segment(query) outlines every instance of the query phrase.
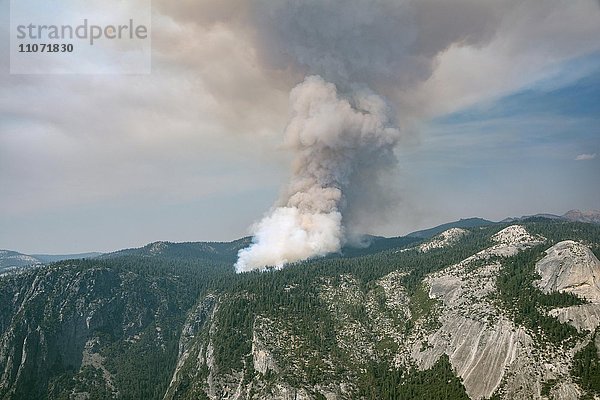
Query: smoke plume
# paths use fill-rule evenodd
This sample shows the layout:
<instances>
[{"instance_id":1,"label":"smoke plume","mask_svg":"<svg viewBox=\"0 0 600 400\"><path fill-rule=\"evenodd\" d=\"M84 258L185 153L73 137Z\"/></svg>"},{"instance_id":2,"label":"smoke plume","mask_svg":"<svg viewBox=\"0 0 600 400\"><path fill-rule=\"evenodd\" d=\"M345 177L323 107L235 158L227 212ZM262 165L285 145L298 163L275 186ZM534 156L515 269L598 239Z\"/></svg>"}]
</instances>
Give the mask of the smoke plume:
<instances>
[{"instance_id":1,"label":"smoke plume","mask_svg":"<svg viewBox=\"0 0 600 400\"><path fill-rule=\"evenodd\" d=\"M386 209L385 186L384 175L396 165L394 150L401 136L397 121L398 110L404 102L401 96L431 76L435 63L435 57L454 43L476 46L490 39L499 18L500 8L482 6L480 2L461 0L449 6L442 2L382 0L367 2L356 0L268 1L257 0L247 3L245 8L232 12L225 1L214 13L250 36L263 67L276 71L289 71L292 76L308 75L303 81L292 89L289 100L290 116L285 132L285 143L295 155L291 180L279 201L252 229L253 245L239 252L236 270L240 272L272 266L281 267L285 264L337 251L362 228L353 224L361 213L356 211L370 206L377 210ZM392 98L395 108L393 113L386 100Z\"/></svg>"},{"instance_id":2,"label":"smoke plume","mask_svg":"<svg viewBox=\"0 0 600 400\"><path fill-rule=\"evenodd\" d=\"M254 228L254 242L250 247L240 251L236 268L238 272L270 266L280 267L287 263L339 251L346 239L344 225L344 212L347 205L346 190L355 184L356 176L363 176L366 170L371 170L375 176L378 170L390 168L395 162L393 150L400 136L400 132L391 121L387 104L381 97L367 90L357 91L348 98L344 98L339 95L335 85L318 76L310 76L292 90L290 97L291 116L285 132L286 145L296 153L291 181L281 201Z\"/></svg>"}]
</instances>

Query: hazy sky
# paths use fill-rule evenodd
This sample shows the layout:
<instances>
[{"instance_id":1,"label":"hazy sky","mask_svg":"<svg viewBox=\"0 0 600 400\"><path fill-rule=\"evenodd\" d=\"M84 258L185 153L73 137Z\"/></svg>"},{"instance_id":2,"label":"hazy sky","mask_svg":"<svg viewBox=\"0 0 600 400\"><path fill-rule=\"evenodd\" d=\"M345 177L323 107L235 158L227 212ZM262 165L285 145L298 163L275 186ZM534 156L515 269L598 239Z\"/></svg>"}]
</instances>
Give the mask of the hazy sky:
<instances>
[{"instance_id":1,"label":"hazy sky","mask_svg":"<svg viewBox=\"0 0 600 400\"><path fill-rule=\"evenodd\" d=\"M197 0L153 2L152 73L148 75L10 75L8 55L8 0L2 0L0 95L0 248L32 253L58 253L113 250L158 241L231 240L248 234L248 227L269 209L288 180L291 156L281 144L288 115L288 93L309 71L365 83L388 99L405 134L398 147L399 169L390 183L390 191L400 192L400 199L370 234L396 235L464 217L478 216L494 220L542 212L561 214L573 208L600 209L600 3L596 1L394 1L376 0L372 9L366 2L324 0L297 10L283 0ZM322 20L310 14L312 5L333 15ZM296 12L309 12L310 26L299 24ZM390 13L375 12L402 3ZM311 59L325 60L315 67Z\"/></svg>"}]
</instances>

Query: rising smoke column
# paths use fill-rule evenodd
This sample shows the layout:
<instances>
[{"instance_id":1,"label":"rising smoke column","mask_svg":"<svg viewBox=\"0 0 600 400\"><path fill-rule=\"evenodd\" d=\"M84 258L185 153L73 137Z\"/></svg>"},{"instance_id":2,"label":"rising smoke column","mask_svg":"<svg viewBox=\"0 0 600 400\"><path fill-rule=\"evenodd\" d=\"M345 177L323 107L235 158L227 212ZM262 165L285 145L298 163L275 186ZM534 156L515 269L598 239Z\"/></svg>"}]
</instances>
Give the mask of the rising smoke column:
<instances>
[{"instance_id":1,"label":"rising smoke column","mask_svg":"<svg viewBox=\"0 0 600 400\"><path fill-rule=\"evenodd\" d=\"M253 245L240 251L235 270L239 272L271 266L280 267L287 263L338 251L344 243L365 229L365 215L379 215L392 204L385 195L384 175L395 166L394 148L401 137L396 122L403 104L412 104L406 97L412 90L431 76L437 56L453 45L474 46L487 42L493 35L503 8L469 0L450 2L399 0L308 0L300 2L293 0L248 0L241 9L236 0L220 0L212 10L215 18L225 21L251 39L259 61L266 69L293 76L307 76L290 94L290 118L285 131L286 144L295 156L291 181L283 195L270 211L252 229ZM389 111L385 98L394 106L394 112ZM415 110L402 110L403 115Z\"/></svg>"},{"instance_id":2,"label":"rising smoke column","mask_svg":"<svg viewBox=\"0 0 600 400\"><path fill-rule=\"evenodd\" d=\"M254 228L253 245L240 251L236 267L238 272L271 266L280 267L287 263L339 251L346 240L343 223L343 216L346 203L345 190L353 184L358 169L388 169L396 162L392 151L400 136L400 131L392 123L387 105L383 99L367 90L355 91L350 98L344 98L339 95L334 84L327 82L319 76L310 76L292 90L290 97L291 116L285 132L286 145L295 153L292 178L285 194L278 204Z\"/></svg>"}]
</instances>

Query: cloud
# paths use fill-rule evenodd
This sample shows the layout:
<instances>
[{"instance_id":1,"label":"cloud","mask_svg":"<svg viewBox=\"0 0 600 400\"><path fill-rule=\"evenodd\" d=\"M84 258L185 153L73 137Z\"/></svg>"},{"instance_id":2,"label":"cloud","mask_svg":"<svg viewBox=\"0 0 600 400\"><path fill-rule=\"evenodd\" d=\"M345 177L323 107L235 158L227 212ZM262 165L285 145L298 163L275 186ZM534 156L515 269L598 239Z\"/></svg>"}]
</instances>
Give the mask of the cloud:
<instances>
[{"instance_id":1,"label":"cloud","mask_svg":"<svg viewBox=\"0 0 600 400\"><path fill-rule=\"evenodd\" d=\"M437 65L432 75L423 85L408 93L408 107L421 111L421 115L434 116L450 113L475 104L496 99L541 80L554 81L560 86L563 77L573 80L573 66L567 74L561 67L564 61L600 51L600 43L595 39L600 33L600 7L597 1L574 1L567 6L559 1L524 1L517 4L505 2L512 5L502 8L502 15L492 38L479 46L466 45L461 42L455 42L436 57ZM487 2L489 8L497 3Z\"/></svg>"},{"instance_id":2,"label":"cloud","mask_svg":"<svg viewBox=\"0 0 600 400\"><path fill-rule=\"evenodd\" d=\"M596 153L590 154L584 154L586 153L578 155L575 158L576 161L582 161L591 160L596 158Z\"/></svg>"}]
</instances>

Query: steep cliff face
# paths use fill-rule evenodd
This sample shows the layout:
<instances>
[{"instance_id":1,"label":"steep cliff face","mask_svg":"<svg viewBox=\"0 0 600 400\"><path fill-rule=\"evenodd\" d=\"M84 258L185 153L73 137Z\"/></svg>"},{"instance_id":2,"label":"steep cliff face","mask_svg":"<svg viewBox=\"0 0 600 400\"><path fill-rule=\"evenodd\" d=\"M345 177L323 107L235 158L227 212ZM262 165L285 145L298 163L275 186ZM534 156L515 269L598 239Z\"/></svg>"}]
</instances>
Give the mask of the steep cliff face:
<instances>
[{"instance_id":1,"label":"steep cliff face","mask_svg":"<svg viewBox=\"0 0 600 400\"><path fill-rule=\"evenodd\" d=\"M138 369L140 365L150 361L167 365L174 361L176 355L169 352L179 335L177 315L185 313L180 302L175 298L177 277L166 274L161 277L143 276L132 271L99 266L85 266L65 264L7 276L0 282L2 306L0 317L0 398L11 399L58 398L110 398L124 395L123 389L130 385L129 379L145 379L150 377L152 370L141 373ZM148 382L146 391L152 392L163 384L158 373L156 381ZM143 355L144 348L152 353ZM160 370L159 364L152 367Z\"/></svg>"},{"instance_id":2,"label":"steep cliff face","mask_svg":"<svg viewBox=\"0 0 600 400\"><path fill-rule=\"evenodd\" d=\"M497 291L496 282L498 274L502 267L501 257L510 256L544 242L545 238L529 234L524 227L516 225L508 227L492 236L494 245L459 263L426 278L430 296L442 302L440 319L442 326L426 337L426 346L415 343L411 354L422 368L429 367L442 354L447 354L457 374L462 377L467 392L472 399L488 398L502 385L502 397L510 399L542 399L543 382L554 381L564 399L577 398L572 396L574 385L569 375L569 367L573 352L562 352L560 347L548 345L543 353L538 351L539 344L530 331L515 323L509 314L499 307L494 295Z\"/></svg>"},{"instance_id":3,"label":"steep cliff face","mask_svg":"<svg viewBox=\"0 0 600 400\"><path fill-rule=\"evenodd\" d=\"M199 398L236 400L241 399L306 399L313 399L319 394L327 393L326 398L337 399L335 392L328 393L326 388L307 384L309 379L302 369L312 356L306 352L310 346L302 336L294 336L293 321L257 315L254 319L251 331L250 352L230 364L231 360L223 359L223 352L227 353L229 349L219 348L222 331L226 310L237 300L227 296L219 298L210 295L198 304L185 323L179 346L179 358L171 381L163 399L194 399ZM322 357L322 354L313 353L312 357ZM338 385L330 385L335 390L340 390Z\"/></svg>"},{"instance_id":4,"label":"steep cliff face","mask_svg":"<svg viewBox=\"0 0 600 400\"><path fill-rule=\"evenodd\" d=\"M559 292L570 293L588 301L588 304L584 304L552 309L549 314L562 322L570 324L580 331L595 331L600 324L600 262L591 250L582 244L569 240L560 242L548 249L545 257L536 264L536 270L542 278L534 283L546 293Z\"/></svg>"},{"instance_id":5,"label":"steep cliff face","mask_svg":"<svg viewBox=\"0 0 600 400\"><path fill-rule=\"evenodd\" d=\"M90 364L93 357L93 346L87 344L92 337L91 333L102 327L120 329L121 321L110 321L119 305L114 300L116 290L119 286L118 277L109 271L100 269L92 269L85 271L67 271L41 270L37 273L23 273L4 282L4 288L12 291L12 301L3 304L3 329L0 341L0 364L3 368L0 384L0 392L9 397L41 397L47 385L51 387L56 383L47 371L54 370L59 374L68 370L75 370ZM110 377L107 376L106 386L110 389ZM87 352L85 363L83 361L85 348ZM99 358L96 363L100 364Z\"/></svg>"},{"instance_id":6,"label":"steep cliff face","mask_svg":"<svg viewBox=\"0 0 600 400\"><path fill-rule=\"evenodd\" d=\"M536 271L540 274L541 279L535 283L546 293L555 292L568 292L595 303L600 303L600 262L591 250L582 244L569 240L558 243L550 248L546 252L546 256L536 264Z\"/></svg>"}]
</instances>

